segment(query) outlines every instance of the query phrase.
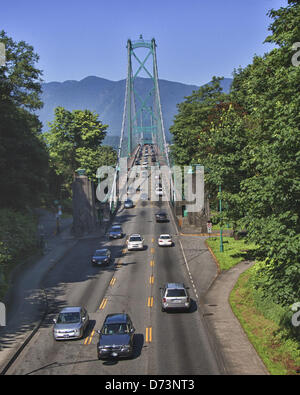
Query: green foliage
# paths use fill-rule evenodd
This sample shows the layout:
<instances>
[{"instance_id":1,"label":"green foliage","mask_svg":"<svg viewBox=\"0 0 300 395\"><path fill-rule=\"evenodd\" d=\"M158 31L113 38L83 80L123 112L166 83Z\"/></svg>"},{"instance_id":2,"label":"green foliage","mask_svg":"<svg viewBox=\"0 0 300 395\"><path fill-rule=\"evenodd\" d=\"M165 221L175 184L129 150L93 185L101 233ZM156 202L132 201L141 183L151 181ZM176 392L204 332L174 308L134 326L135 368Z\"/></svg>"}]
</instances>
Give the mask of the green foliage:
<instances>
[{"instance_id":1,"label":"green foliage","mask_svg":"<svg viewBox=\"0 0 300 395\"><path fill-rule=\"evenodd\" d=\"M29 111L40 108L42 104L38 98L41 91L39 76L41 72L33 66L38 59L32 47L23 42L16 43L1 30L0 35L0 41L5 43L7 61L5 65L0 68L0 173L1 183L0 206L22 209L26 206L38 205L47 188L48 156L45 145L41 138L41 124L35 115Z\"/></svg>"},{"instance_id":2,"label":"green foliage","mask_svg":"<svg viewBox=\"0 0 300 395\"><path fill-rule=\"evenodd\" d=\"M299 367L300 360L299 337L299 332L291 323L292 310L288 307L283 307L275 303L271 293L266 296L257 285L256 274L265 263L261 262L256 264L242 274L239 279L230 295L230 304L235 314L238 318L244 330L261 358L271 374L295 374Z\"/></svg>"},{"instance_id":3,"label":"green foliage","mask_svg":"<svg viewBox=\"0 0 300 395\"><path fill-rule=\"evenodd\" d=\"M198 91L194 91L192 95L185 98L186 100L178 105L178 113L175 118L174 123L169 130L173 135L173 140L174 144L171 147L171 154L176 164L183 165L197 164L196 157L199 147L199 140L205 144L206 138L205 130L208 128L209 122L209 117L211 110L224 96L221 91L220 82L221 78L214 77L212 83L201 87Z\"/></svg>"},{"instance_id":4,"label":"green foliage","mask_svg":"<svg viewBox=\"0 0 300 395\"><path fill-rule=\"evenodd\" d=\"M250 244L245 242L245 240L235 240L231 237L223 237L224 251L220 253L220 237L211 237L206 240L207 244L211 247L219 263L221 270L228 270L237 264L245 260L253 259L256 253L257 247L252 243Z\"/></svg>"},{"instance_id":5,"label":"green foliage","mask_svg":"<svg viewBox=\"0 0 300 395\"><path fill-rule=\"evenodd\" d=\"M0 42L4 43L6 52L6 61L5 65L0 67L0 80L1 102L9 102L18 107L21 106L26 109L33 110L41 108L43 104L42 103L39 96L41 93L41 78L42 72L35 67L35 63L39 61L39 56L34 52L33 47L29 45L24 41L16 42L11 38L2 30L0 33Z\"/></svg>"},{"instance_id":6,"label":"green foliage","mask_svg":"<svg viewBox=\"0 0 300 395\"><path fill-rule=\"evenodd\" d=\"M2 283L0 289L0 296L2 297L5 292L11 270L20 262L24 262L25 259L37 251L37 244L36 233L37 221L35 217L28 213L22 213L9 209L0 209L0 276Z\"/></svg>"}]
</instances>

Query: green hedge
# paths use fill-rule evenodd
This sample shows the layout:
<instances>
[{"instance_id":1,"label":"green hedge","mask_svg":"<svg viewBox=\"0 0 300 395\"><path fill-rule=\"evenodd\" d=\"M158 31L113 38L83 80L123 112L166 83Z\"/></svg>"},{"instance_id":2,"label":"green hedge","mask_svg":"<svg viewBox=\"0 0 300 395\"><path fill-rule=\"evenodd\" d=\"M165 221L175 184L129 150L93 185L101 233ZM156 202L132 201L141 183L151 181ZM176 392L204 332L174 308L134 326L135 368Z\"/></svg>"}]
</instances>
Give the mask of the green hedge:
<instances>
[{"instance_id":1,"label":"green hedge","mask_svg":"<svg viewBox=\"0 0 300 395\"><path fill-rule=\"evenodd\" d=\"M37 219L32 213L22 213L9 209L0 209L0 297L2 299L8 288L9 275L16 265L33 254L37 251Z\"/></svg>"}]
</instances>

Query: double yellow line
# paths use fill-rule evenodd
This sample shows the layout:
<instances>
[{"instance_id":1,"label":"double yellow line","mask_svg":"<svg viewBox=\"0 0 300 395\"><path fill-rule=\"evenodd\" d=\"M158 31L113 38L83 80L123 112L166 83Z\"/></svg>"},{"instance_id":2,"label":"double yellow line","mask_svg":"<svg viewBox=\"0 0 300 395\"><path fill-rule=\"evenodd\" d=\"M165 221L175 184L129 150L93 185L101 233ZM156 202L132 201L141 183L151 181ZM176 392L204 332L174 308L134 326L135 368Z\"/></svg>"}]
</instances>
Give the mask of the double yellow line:
<instances>
[{"instance_id":1,"label":"double yellow line","mask_svg":"<svg viewBox=\"0 0 300 395\"><path fill-rule=\"evenodd\" d=\"M152 342L152 327L146 327L146 334L145 339L146 337L146 342L148 343Z\"/></svg>"},{"instance_id":2,"label":"double yellow line","mask_svg":"<svg viewBox=\"0 0 300 395\"><path fill-rule=\"evenodd\" d=\"M115 276L114 278L113 276L110 282L110 286L113 286L115 284L116 280Z\"/></svg>"},{"instance_id":3,"label":"double yellow line","mask_svg":"<svg viewBox=\"0 0 300 395\"><path fill-rule=\"evenodd\" d=\"M89 345L91 342L95 332L95 331L94 329L91 333L91 335L86 338L84 342L84 345Z\"/></svg>"},{"instance_id":4,"label":"double yellow line","mask_svg":"<svg viewBox=\"0 0 300 395\"><path fill-rule=\"evenodd\" d=\"M107 298L103 298L103 299L99 307L99 310L103 310L105 307L107 303Z\"/></svg>"},{"instance_id":5,"label":"double yellow line","mask_svg":"<svg viewBox=\"0 0 300 395\"><path fill-rule=\"evenodd\" d=\"M154 299L152 295L151 297L148 297L148 307L153 307L153 303Z\"/></svg>"}]
</instances>

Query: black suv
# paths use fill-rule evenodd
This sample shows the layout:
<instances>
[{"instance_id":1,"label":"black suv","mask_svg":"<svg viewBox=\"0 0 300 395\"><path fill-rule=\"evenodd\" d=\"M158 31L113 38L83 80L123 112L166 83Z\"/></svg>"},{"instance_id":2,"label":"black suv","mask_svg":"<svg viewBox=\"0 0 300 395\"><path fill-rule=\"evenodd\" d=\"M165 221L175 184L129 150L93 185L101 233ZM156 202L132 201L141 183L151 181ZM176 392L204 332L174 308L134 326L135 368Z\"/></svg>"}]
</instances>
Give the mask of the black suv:
<instances>
[{"instance_id":1,"label":"black suv","mask_svg":"<svg viewBox=\"0 0 300 395\"><path fill-rule=\"evenodd\" d=\"M111 314L107 315L104 322L101 330L97 331L99 335L99 340L97 345L97 349L98 359L102 359L114 357L132 357L133 353L133 342L135 329L130 318L128 314L124 313L120 313L116 314Z\"/></svg>"},{"instance_id":2,"label":"black suv","mask_svg":"<svg viewBox=\"0 0 300 395\"><path fill-rule=\"evenodd\" d=\"M156 222L168 222L167 214L164 212L159 212L155 214Z\"/></svg>"}]
</instances>

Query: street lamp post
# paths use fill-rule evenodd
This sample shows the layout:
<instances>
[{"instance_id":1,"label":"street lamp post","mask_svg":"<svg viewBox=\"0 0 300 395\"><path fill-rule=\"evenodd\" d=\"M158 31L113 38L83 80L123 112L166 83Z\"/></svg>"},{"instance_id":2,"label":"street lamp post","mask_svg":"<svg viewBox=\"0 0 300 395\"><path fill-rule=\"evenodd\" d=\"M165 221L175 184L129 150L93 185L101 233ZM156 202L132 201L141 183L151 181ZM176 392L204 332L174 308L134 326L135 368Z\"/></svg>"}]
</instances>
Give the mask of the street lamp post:
<instances>
[{"instance_id":1,"label":"street lamp post","mask_svg":"<svg viewBox=\"0 0 300 395\"><path fill-rule=\"evenodd\" d=\"M220 248L220 252L222 252L224 251L223 244L222 226L222 210L221 187L221 183L219 186L219 204L220 220Z\"/></svg>"}]
</instances>

